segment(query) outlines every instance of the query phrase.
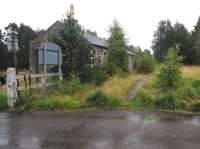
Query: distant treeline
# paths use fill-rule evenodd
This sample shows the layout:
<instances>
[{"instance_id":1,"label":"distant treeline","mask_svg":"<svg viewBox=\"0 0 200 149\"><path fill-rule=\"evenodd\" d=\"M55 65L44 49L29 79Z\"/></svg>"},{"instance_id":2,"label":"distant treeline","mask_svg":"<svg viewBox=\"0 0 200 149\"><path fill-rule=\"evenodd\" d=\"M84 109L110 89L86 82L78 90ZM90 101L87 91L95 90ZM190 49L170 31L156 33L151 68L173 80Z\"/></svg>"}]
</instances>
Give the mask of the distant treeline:
<instances>
[{"instance_id":1,"label":"distant treeline","mask_svg":"<svg viewBox=\"0 0 200 149\"><path fill-rule=\"evenodd\" d=\"M157 61L162 62L166 54L168 49L173 47L177 44L181 45L180 46L179 55L183 56L183 63L186 64L200 64L200 18L199 18L197 23L194 27L194 29L190 33L183 24L179 23L178 22L173 25L171 24L170 20L164 20L160 21L157 29L154 34L154 40L153 38L152 48L154 52L154 55Z\"/></svg>"},{"instance_id":2,"label":"distant treeline","mask_svg":"<svg viewBox=\"0 0 200 149\"><path fill-rule=\"evenodd\" d=\"M180 49L179 53L183 58L183 63L186 64L200 64L200 18L199 18L196 25L194 26L194 30L190 32L187 29L182 23L177 23L173 25L171 24L170 20L163 20L159 22L157 30L154 33L152 45L152 51L153 49L155 59L159 62L163 62L163 58L164 58L166 54L168 49L175 46L176 44L180 44ZM14 65L12 53L8 53L7 50L5 43L6 39L11 38L17 38L19 42L19 44L20 52L17 53L18 61L18 67L22 69L28 69L29 67L29 52L30 42L34 39L39 35L41 31L37 31L33 30L30 26L24 25L23 23L18 26L18 25L14 23L10 23L6 28L5 26L5 32L2 32L1 28L0 30L0 70L5 70L6 68ZM141 48L138 47L136 48L132 48L133 52L136 49L136 51ZM131 46L129 47L134 47L135 46Z\"/></svg>"},{"instance_id":3,"label":"distant treeline","mask_svg":"<svg viewBox=\"0 0 200 149\"><path fill-rule=\"evenodd\" d=\"M12 53L8 53L7 50L7 46L6 48L5 41L9 38L14 38L18 39L19 49L20 49L18 53L17 51L18 66L19 68L24 69L28 69L29 67L29 49L31 40L35 39L40 32L41 31L36 31L34 30L29 26L22 24L21 23L19 27L18 25L14 23L10 23L6 28L5 26L5 32L3 32L0 28L0 70L4 70L8 68L9 67L14 66L13 55Z\"/></svg>"}]
</instances>

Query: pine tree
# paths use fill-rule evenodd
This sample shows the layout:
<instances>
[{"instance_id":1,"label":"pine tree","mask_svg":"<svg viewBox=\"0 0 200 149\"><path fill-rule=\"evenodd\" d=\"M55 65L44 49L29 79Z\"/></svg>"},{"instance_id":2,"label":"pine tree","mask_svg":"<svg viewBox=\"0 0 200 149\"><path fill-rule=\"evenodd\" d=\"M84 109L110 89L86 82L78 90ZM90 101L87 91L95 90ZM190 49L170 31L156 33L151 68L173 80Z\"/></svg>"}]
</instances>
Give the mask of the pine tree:
<instances>
[{"instance_id":1,"label":"pine tree","mask_svg":"<svg viewBox=\"0 0 200 149\"><path fill-rule=\"evenodd\" d=\"M1 70L5 69L6 65L5 67L5 56L6 48L4 42L3 43L4 37L2 32L0 29L0 70Z\"/></svg>"},{"instance_id":2,"label":"pine tree","mask_svg":"<svg viewBox=\"0 0 200 149\"><path fill-rule=\"evenodd\" d=\"M120 26L118 22L115 19L114 22L112 26L111 26L109 30L110 34L110 36L108 40L109 50L108 62L115 65L117 67L124 71L127 71L127 51L128 47L127 45L127 41L125 37L125 34L123 30Z\"/></svg>"},{"instance_id":3,"label":"pine tree","mask_svg":"<svg viewBox=\"0 0 200 149\"><path fill-rule=\"evenodd\" d=\"M192 52L191 50L192 54L193 63L196 64L200 64L200 16L197 23L198 24L194 27L194 31L192 33L192 45L193 43Z\"/></svg>"},{"instance_id":4,"label":"pine tree","mask_svg":"<svg viewBox=\"0 0 200 149\"><path fill-rule=\"evenodd\" d=\"M18 25L15 23L10 23L10 25L9 23L7 27L5 27L6 33L6 38L9 39L13 39L11 40L18 39Z\"/></svg>"},{"instance_id":5,"label":"pine tree","mask_svg":"<svg viewBox=\"0 0 200 149\"><path fill-rule=\"evenodd\" d=\"M191 33L186 29L184 25L180 23L176 23L173 27L174 40L174 44L179 43L180 45L179 56L180 54L183 58L183 63L187 64L191 64L193 60L192 57L192 51L191 46L192 48L191 37ZM172 46L174 46L173 44Z\"/></svg>"},{"instance_id":6,"label":"pine tree","mask_svg":"<svg viewBox=\"0 0 200 149\"><path fill-rule=\"evenodd\" d=\"M70 16L67 16L62 22L62 26L58 34L53 40L55 42L60 46L61 46L63 53L63 70L64 72L69 74L72 73L77 73L81 78L90 68L90 60L92 47L89 43L84 37L84 31L80 25L79 25L77 20Z\"/></svg>"},{"instance_id":7,"label":"pine tree","mask_svg":"<svg viewBox=\"0 0 200 149\"><path fill-rule=\"evenodd\" d=\"M181 58L178 54L179 48L180 50L180 45L176 45L175 48L170 48L167 53L164 59L164 64L160 71L160 72L157 76L156 86L157 86L158 91L159 91L164 94L171 93L175 91L176 91L177 88L180 87L181 77L181 71L180 69L182 57Z\"/></svg>"},{"instance_id":8,"label":"pine tree","mask_svg":"<svg viewBox=\"0 0 200 149\"><path fill-rule=\"evenodd\" d=\"M152 48L154 52L154 55L157 61L161 62L163 61L168 49L172 47L173 45L174 47L174 45L173 28L170 21L168 20L164 21L164 20L159 22L159 25L157 29L154 34L154 36Z\"/></svg>"},{"instance_id":9,"label":"pine tree","mask_svg":"<svg viewBox=\"0 0 200 149\"><path fill-rule=\"evenodd\" d=\"M24 25L22 22L17 30L18 34L18 41L20 50L19 51L17 54L18 60L18 64L19 68L24 68L28 69L29 67L29 58L30 58L29 54L30 42L36 37L36 33L30 26Z\"/></svg>"}]
</instances>

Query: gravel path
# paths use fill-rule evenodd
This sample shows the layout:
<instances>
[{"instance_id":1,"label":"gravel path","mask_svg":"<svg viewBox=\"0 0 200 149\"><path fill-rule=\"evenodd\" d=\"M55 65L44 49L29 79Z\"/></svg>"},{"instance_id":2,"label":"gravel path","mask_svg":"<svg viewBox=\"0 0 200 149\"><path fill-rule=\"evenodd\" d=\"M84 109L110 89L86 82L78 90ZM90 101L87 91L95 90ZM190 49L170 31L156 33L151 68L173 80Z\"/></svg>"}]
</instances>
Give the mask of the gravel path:
<instances>
[{"instance_id":1,"label":"gravel path","mask_svg":"<svg viewBox=\"0 0 200 149\"><path fill-rule=\"evenodd\" d=\"M147 78L143 78L143 79L136 81L133 85L131 89L130 89L125 97L125 101L130 101L137 91L147 82Z\"/></svg>"}]
</instances>

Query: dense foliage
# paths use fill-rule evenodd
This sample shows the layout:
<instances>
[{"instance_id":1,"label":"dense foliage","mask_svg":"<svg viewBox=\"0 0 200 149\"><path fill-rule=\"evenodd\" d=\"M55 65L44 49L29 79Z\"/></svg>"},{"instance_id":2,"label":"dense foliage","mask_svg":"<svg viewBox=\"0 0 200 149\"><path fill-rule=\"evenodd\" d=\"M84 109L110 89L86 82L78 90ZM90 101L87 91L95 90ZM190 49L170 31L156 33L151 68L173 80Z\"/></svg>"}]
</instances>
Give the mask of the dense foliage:
<instances>
[{"instance_id":1,"label":"dense foliage","mask_svg":"<svg viewBox=\"0 0 200 149\"><path fill-rule=\"evenodd\" d=\"M18 68L24 69L28 69L29 67L29 49L31 40L32 40L37 36L36 31L35 31L29 26L22 24L18 27L18 25L14 23L10 23L6 28L5 26L5 36L3 36L3 34L0 30L0 57L1 61L0 66L0 70L5 69L10 66L14 66L13 57L12 53L8 53L5 43L6 40L9 39L18 39L19 48L19 52L17 54L18 64Z\"/></svg>"},{"instance_id":2,"label":"dense foliage","mask_svg":"<svg viewBox=\"0 0 200 149\"><path fill-rule=\"evenodd\" d=\"M102 91L97 91L93 93L87 98L87 100L91 105L101 108L110 107L108 108L116 107L120 105L120 100L117 98L113 97L109 97L105 95Z\"/></svg>"},{"instance_id":3,"label":"dense foliage","mask_svg":"<svg viewBox=\"0 0 200 149\"><path fill-rule=\"evenodd\" d=\"M145 52L140 52L137 56L136 58L137 72L146 74L150 73L154 70L155 64L154 58L149 54Z\"/></svg>"},{"instance_id":4,"label":"dense foliage","mask_svg":"<svg viewBox=\"0 0 200 149\"><path fill-rule=\"evenodd\" d=\"M179 23L177 23L173 25L171 23L169 20L164 20L160 21L157 29L154 34L154 37L152 47L156 60L160 62L164 62L163 61L168 49L175 46L178 42L180 45L179 53L178 54L183 56L183 60L182 58L183 63L188 64L199 64L199 47L198 42L200 34L198 30L199 30L200 25L198 25L199 23L197 23L193 32L192 33L192 34L187 30L183 24Z\"/></svg>"},{"instance_id":5,"label":"dense foliage","mask_svg":"<svg viewBox=\"0 0 200 149\"><path fill-rule=\"evenodd\" d=\"M62 25L60 30L58 36L54 37L53 41L54 40L62 49L63 53L63 72L69 74L73 73L77 73L81 78L82 80L86 79L84 77L84 73L88 73L86 72L89 71L91 62L91 56L90 54L92 50L92 46L89 43L84 37L84 31L80 25L79 26L78 21L73 18L69 16L62 21Z\"/></svg>"},{"instance_id":6,"label":"dense foliage","mask_svg":"<svg viewBox=\"0 0 200 149\"><path fill-rule=\"evenodd\" d=\"M192 47L191 52L192 54L191 59L192 59L194 64L200 64L200 16L198 20L198 21L192 32Z\"/></svg>"},{"instance_id":7,"label":"dense foliage","mask_svg":"<svg viewBox=\"0 0 200 149\"><path fill-rule=\"evenodd\" d=\"M179 56L178 55L179 46L177 44L175 48L170 48L167 53L166 57L164 59L164 64L159 73L157 76L156 86L157 86L158 91L165 94L166 93L170 93L175 91L180 86L181 78L180 62L182 58Z\"/></svg>"},{"instance_id":8,"label":"dense foliage","mask_svg":"<svg viewBox=\"0 0 200 149\"><path fill-rule=\"evenodd\" d=\"M123 70L123 71L127 71L127 42L125 36L125 34L123 30L120 26L118 22L115 20L113 24L110 28L109 30L110 34L110 36L108 40L109 51L108 62Z\"/></svg>"}]
</instances>

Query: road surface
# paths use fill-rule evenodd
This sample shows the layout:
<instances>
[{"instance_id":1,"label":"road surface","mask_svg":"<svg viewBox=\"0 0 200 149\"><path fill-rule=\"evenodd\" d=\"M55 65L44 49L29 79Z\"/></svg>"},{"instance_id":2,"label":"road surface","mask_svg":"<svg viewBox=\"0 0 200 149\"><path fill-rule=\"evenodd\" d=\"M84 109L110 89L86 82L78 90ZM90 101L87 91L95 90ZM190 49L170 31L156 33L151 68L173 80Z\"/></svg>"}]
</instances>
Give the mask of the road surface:
<instances>
[{"instance_id":1,"label":"road surface","mask_svg":"<svg viewBox=\"0 0 200 149\"><path fill-rule=\"evenodd\" d=\"M29 112L13 116L7 113L0 113L0 149L200 149L200 117L196 116L188 116L171 113L156 112L144 110L95 110L97 111L62 112ZM149 115L153 113L157 117L152 120L148 120Z\"/></svg>"}]
</instances>

